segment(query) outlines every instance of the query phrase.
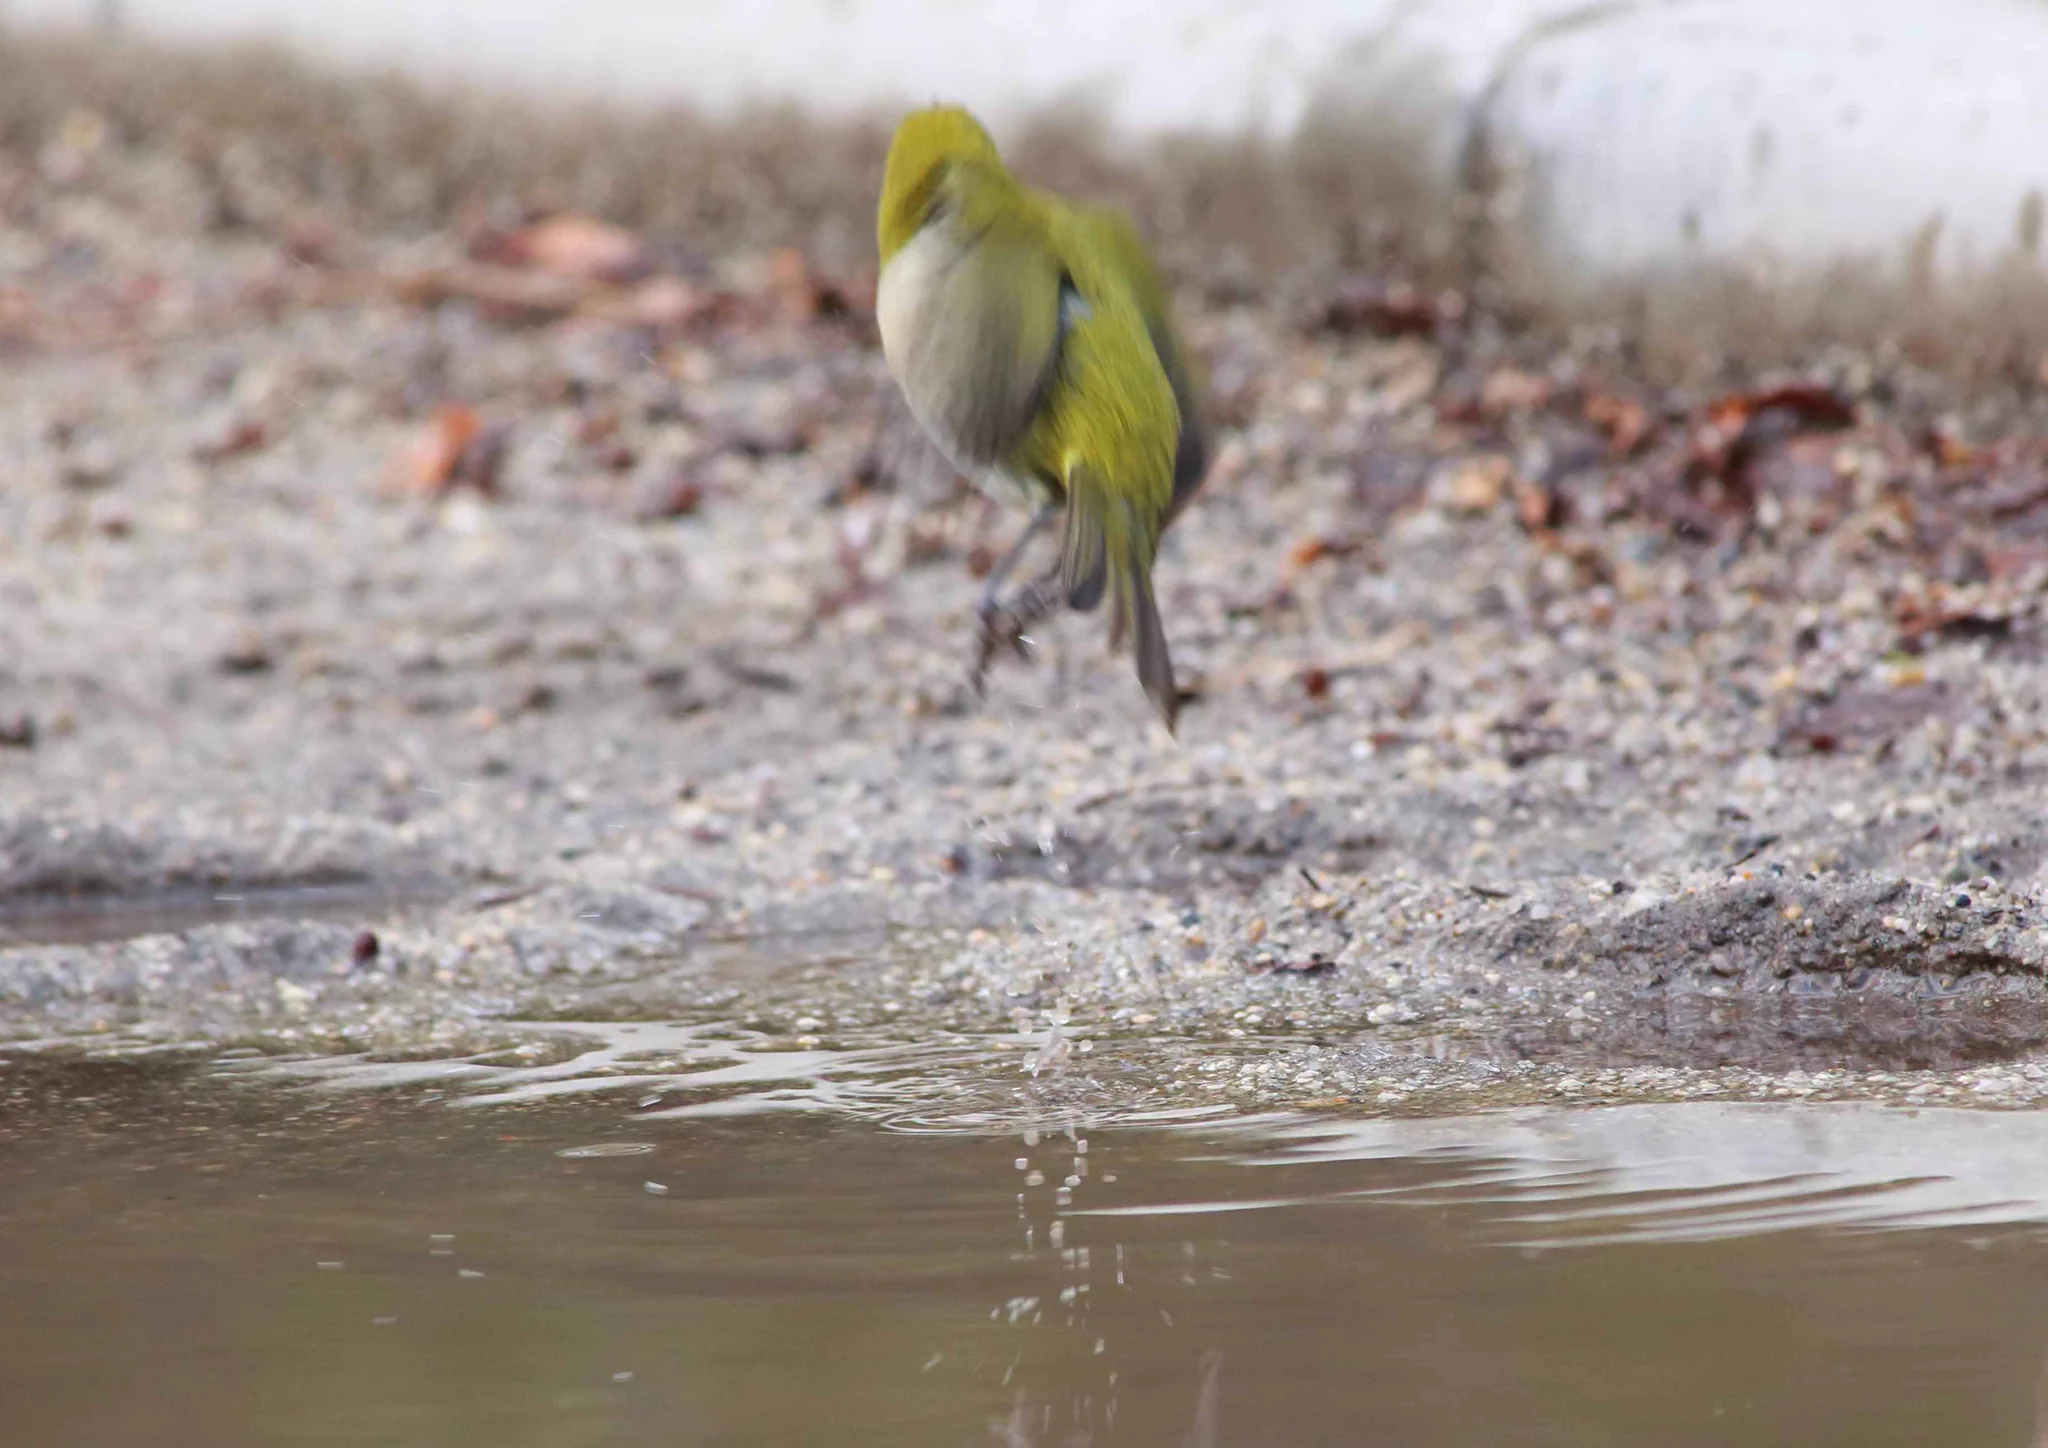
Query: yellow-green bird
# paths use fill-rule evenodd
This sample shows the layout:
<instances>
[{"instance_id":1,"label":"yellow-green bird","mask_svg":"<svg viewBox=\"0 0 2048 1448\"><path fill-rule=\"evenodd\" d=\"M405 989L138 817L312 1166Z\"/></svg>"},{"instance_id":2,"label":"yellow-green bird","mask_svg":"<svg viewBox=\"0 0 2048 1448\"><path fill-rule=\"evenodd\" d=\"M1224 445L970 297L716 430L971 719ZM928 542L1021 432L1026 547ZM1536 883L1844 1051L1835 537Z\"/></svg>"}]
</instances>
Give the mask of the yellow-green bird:
<instances>
[{"instance_id":1,"label":"yellow-green bird","mask_svg":"<svg viewBox=\"0 0 2048 1448\"><path fill-rule=\"evenodd\" d=\"M983 127L963 108L938 105L911 113L899 125L888 153L879 209L877 318L886 361L920 426L959 469L990 495L1034 510L1024 536L991 573L981 599L977 688L999 643L1023 644L1023 631L1060 603L1085 612L1110 596L1112 648L1133 637L1137 675L1171 731L1180 701L1150 578L1162 533L1199 484L1208 458L1193 383L1171 321L1164 286L1134 224L1118 211L1073 204L1015 180ZM1005 601L1000 588L1033 538L1064 512L1065 526L1058 570Z\"/></svg>"}]
</instances>

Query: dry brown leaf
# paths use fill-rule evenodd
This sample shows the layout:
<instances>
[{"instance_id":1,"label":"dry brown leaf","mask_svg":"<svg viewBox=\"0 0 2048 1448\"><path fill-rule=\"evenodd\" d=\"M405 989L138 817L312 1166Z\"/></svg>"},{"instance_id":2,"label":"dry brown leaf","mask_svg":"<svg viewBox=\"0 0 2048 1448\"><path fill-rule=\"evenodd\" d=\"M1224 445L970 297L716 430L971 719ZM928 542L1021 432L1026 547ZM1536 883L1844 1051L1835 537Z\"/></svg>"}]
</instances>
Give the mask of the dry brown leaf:
<instances>
[{"instance_id":1,"label":"dry brown leaf","mask_svg":"<svg viewBox=\"0 0 2048 1448\"><path fill-rule=\"evenodd\" d=\"M1754 447L1761 423L1774 422L1785 436L1800 432L1836 430L1854 425L1855 415L1852 405L1829 388L1811 384L1794 384L1765 390L1725 395L1708 404L1694 430L1691 464L1696 475L1724 476L1746 464Z\"/></svg>"},{"instance_id":2,"label":"dry brown leaf","mask_svg":"<svg viewBox=\"0 0 2048 1448\"><path fill-rule=\"evenodd\" d=\"M1458 466L1449 479L1446 495L1449 506L1456 511L1473 514L1483 513L1495 507L1504 496L1513 473L1512 461L1504 455L1493 454L1473 458Z\"/></svg>"},{"instance_id":3,"label":"dry brown leaf","mask_svg":"<svg viewBox=\"0 0 2048 1448\"><path fill-rule=\"evenodd\" d=\"M1923 449L1942 468L1950 472L1958 472L1974 468L1985 459L1983 452L1960 437L1949 425L1937 424L1927 429L1921 440Z\"/></svg>"},{"instance_id":4,"label":"dry brown leaf","mask_svg":"<svg viewBox=\"0 0 2048 1448\"><path fill-rule=\"evenodd\" d=\"M1341 290L1328 301L1317 320L1317 329L1339 335L1363 333L1385 336L1428 336L1442 325L1461 319L1466 309L1462 295L1447 291L1432 296L1407 286L1379 287L1354 284Z\"/></svg>"},{"instance_id":5,"label":"dry brown leaf","mask_svg":"<svg viewBox=\"0 0 2048 1448\"><path fill-rule=\"evenodd\" d=\"M1951 641L1975 638L2002 639L2011 636L2014 624L2012 617L1954 605L1938 587L1932 593L1902 592L1894 599L1891 612L1898 631L1898 646L1909 652L1918 651L1930 637Z\"/></svg>"},{"instance_id":6,"label":"dry brown leaf","mask_svg":"<svg viewBox=\"0 0 2048 1448\"><path fill-rule=\"evenodd\" d=\"M488 313L509 320L544 320L573 312L602 292L592 282L497 265L467 263L397 274L386 282L401 301L424 308L452 299L470 300Z\"/></svg>"},{"instance_id":7,"label":"dry brown leaf","mask_svg":"<svg viewBox=\"0 0 2048 1448\"><path fill-rule=\"evenodd\" d=\"M437 495L465 482L488 494L495 489L497 460L503 444L485 429L475 409L460 405L445 405L437 409L427 423L395 463L388 483L391 491L416 495Z\"/></svg>"},{"instance_id":8,"label":"dry brown leaf","mask_svg":"<svg viewBox=\"0 0 2048 1448\"><path fill-rule=\"evenodd\" d=\"M1619 457L1631 456L1648 436L1652 425L1651 414L1641 403L1618 395L1596 391L1587 394L1581 408L1585 420L1606 434L1612 452Z\"/></svg>"},{"instance_id":9,"label":"dry brown leaf","mask_svg":"<svg viewBox=\"0 0 2048 1448\"><path fill-rule=\"evenodd\" d=\"M269 441L268 429L261 421L243 418L231 420L193 447L194 460L204 462L217 462L263 449Z\"/></svg>"},{"instance_id":10,"label":"dry brown leaf","mask_svg":"<svg viewBox=\"0 0 2048 1448\"><path fill-rule=\"evenodd\" d=\"M469 248L475 260L534 270L568 279L622 284L640 279L648 269L645 247L633 232L585 215L566 213L543 219L505 235L483 234Z\"/></svg>"},{"instance_id":11,"label":"dry brown leaf","mask_svg":"<svg viewBox=\"0 0 2048 1448\"><path fill-rule=\"evenodd\" d=\"M822 317L841 317L873 310L872 290L825 278L815 270L799 248L785 247L772 252L768 260L766 290L769 296L786 315L803 320Z\"/></svg>"},{"instance_id":12,"label":"dry brown leaf","mask_svg":"<svg viewBox=\"0 0 2048 1448\"><path fill-rule=\"evenodd\" d=\"M1514 488L1517 517L1524 528L1532 532L1555 528L1563 524L1565 511L1561 496L1551 489L1538 483L1517 481Z\"/></svg>"},{"instance_id":13,"label":"dry brown leaf","mask_svg":"<svg viewBox=\"0 0 2048 1448\"><path fill-rule=\"evenodd\" d=\"M1361 545L1357 540L1320 535L1314 535L1296 544L1288 553L1288 565L1293 569L1304 568L1324 559L1348 556L1359 551Z\"/></svg>"},{"instance_id":14,"label":"dry brown leaf","mask_svg":"<svg viewBox=\"0 0 2048 1448\"><path fill-rule=\"evenodd\" d=\"M635 506L635 516L642 521L658 521L692 516L702 508L706 498L706 487L696 475L694 463L685 461L662 475L641 491Z\"/></svg>"}]
</instances>

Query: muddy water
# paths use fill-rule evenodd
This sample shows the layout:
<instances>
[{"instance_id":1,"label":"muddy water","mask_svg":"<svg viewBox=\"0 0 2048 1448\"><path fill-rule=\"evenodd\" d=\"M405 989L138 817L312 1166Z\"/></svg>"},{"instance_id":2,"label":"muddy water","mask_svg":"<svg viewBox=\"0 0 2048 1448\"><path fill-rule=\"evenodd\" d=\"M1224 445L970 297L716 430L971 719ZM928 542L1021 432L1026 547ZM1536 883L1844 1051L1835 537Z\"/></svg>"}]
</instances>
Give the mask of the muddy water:
<instances>
[{"instance_id":1,"label":"muddy water","mask_svg":"<svg viewBox=\"0 0 2048 1448\"><path fill-rule=\"evenodd\" d=\"M1408 1120L1077 1118L1039 1081L949 1113L908 1057L758 1050L743 1032L669 1030L665 1071L620 1073L618 1042L522 1062L314 1062L144 1054L106 1061L0 1056L0 1443L45 1445L1150 1444L2039 1444L2048 1305L2048 1117L1854 1106L1649 1106Z\"/></svg>"}]
</instances>

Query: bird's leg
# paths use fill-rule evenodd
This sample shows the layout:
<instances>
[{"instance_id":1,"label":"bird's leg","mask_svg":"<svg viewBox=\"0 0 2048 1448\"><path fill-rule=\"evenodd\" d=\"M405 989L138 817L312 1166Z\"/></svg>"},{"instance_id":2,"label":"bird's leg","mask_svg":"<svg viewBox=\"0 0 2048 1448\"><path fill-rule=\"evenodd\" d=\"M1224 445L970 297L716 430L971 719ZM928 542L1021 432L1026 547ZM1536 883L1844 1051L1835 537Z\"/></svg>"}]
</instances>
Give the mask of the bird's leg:
<instances>
[{"instance_id":1,"label":"bird's leg","mask_svg":"<svg viewBox=\"0 0 2048 1448\"><path fill-rule=\"evenodd\" d=\"M1022 657L1029 657L1028 629L1056 610L1062 598L1059 575L1055 570L1023 587L993 611L983 615L971 681L978 696L984 692L985 677L997 652L1005 645L1012 647Z\"/></svg>"},{"instance_id":2,"label":"bird's leg","mask_svg":"<svg viewBox=\"0 0 2048 1448\"><path fill-rule=\"evenodd\" d=\"M985 625L1002 611L1001 590L1030 546L1061 512L1058 504L1048 504L1037 511L1015 543L992 567L985 581L977 606L977 615Z\"/></svg>"},{"instance_id":3,"label":"bird's leg","mask_svg":"<svg viewBox=\"0 0 2048 1448\"><path fill-rule=\"evenodd\" d=\"M1046 529L1061 512L1059 504L1040 508L1013 547L992 567L976 608L979 624L976 659L970 676L977 695L983 692L985 677L997 651L1006 644L1026 655L1025 631L1057 606L1056 572L1031 582L1006 601L1000 591L1035 538Z\"/></svg>"}]
</instances>

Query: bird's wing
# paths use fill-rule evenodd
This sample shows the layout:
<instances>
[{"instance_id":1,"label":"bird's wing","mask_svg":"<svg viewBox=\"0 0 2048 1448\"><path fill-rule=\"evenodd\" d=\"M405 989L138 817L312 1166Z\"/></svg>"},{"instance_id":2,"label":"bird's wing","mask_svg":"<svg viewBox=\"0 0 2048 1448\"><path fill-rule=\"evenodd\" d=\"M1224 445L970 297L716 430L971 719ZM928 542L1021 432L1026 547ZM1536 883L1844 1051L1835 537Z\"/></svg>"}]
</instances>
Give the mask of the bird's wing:
<instances>
[{"instance_id":1,"label":"bird's wing","mask_svg":"<svg viewBox=\"0 0 2048 1448\"><path fill-rule=\"evenodd\" d=\"M1200 380L1192 367L1175 326L1168 295L1150 251L1131 220L1121 212L1104 206L1077 209L1076 224L1086 230L1114 270L1123 278L1141 312L1154 349L1170 383L1181 418L1174 472L1173 499L1166 519L1169 523L1198 488L1209 464L1209 440L1201 396Z\"/></svg>"},{"instance_id":2,"label":"bird's wing","mask_svg":"<svg viewBox=\"0 0 2048 1448\"><path fill-rule=\"evenodd\" d=\"M1085 223L1073 230L1055 213L1054 234L1065 269L1058 382L1036 434L1039 467L1062 479L1068 494L1061 583L1071 606L1085 610L1110 597L1112 647L1133 635L1138 672L1148 694L1171 726L1179 697L1151 586L1151 570L1163 529L1174 505L1176 452L1180 426L1177 401L1139 300L1102 237Z\"/></svg>"}]
</instances>

